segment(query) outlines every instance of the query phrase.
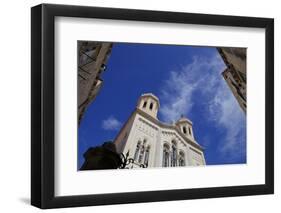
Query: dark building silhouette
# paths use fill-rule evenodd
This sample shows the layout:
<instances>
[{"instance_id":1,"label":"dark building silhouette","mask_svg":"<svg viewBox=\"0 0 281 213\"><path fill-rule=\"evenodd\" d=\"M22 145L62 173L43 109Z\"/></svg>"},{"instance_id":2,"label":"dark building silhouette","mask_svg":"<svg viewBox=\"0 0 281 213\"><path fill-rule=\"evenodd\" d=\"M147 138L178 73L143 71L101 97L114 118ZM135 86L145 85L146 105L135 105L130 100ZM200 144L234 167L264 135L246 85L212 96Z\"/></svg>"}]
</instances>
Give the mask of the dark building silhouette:
<instances>
[{"instance_id":1,"label":"dark building silhouette","mask_svg":"<svg viewBox=\"0 0 281 213\"><path fill-rule=\"evenodd\" d=\"M107 142L102 145L103 146L92 147L87 150L84 154L85 161L80 170L89 170L110 169L116 169L121 167L122 163L122 159L118 153L117 154L115 145L111 142Z\"/></svg>"}]
</instances>

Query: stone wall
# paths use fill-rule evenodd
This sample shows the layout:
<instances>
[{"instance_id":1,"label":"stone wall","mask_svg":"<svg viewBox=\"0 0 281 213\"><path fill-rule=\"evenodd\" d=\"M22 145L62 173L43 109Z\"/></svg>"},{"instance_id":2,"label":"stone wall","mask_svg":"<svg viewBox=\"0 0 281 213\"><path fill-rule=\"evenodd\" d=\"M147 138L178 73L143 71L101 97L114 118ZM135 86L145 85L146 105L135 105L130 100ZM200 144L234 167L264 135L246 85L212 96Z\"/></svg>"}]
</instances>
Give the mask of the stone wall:
<instances>
[{"instance_id":1,"label":"stone wall","mask_svg":"<svg viewBox=\"0 0 281 213\"><path fill-rule=\"evenodd\" d=\"M247 103L247 96L246 85L247 77L246 72L247 74L247 68L246 63L247 55L246 57L247 50L248 49L244 48L220 47L222 48L217 48L218 51L225 63L227 67L222 73L223 76L234 96L238 102L242 110L246 113Z\"/></svg>"},{"instance_id":2,"label":"stone wall","mask_svg":"<svg viewBox=\"0 0 281 213\"><path fill-rule=\"evenodd\" d=\"M95 99L102 85L103 81L101 75L106 69L106 64L111 52L112 44L113 43L101 42L78 41L78 122L80 125L80 122L86 109L91 102Z\"/></svg>"}]
</instances>

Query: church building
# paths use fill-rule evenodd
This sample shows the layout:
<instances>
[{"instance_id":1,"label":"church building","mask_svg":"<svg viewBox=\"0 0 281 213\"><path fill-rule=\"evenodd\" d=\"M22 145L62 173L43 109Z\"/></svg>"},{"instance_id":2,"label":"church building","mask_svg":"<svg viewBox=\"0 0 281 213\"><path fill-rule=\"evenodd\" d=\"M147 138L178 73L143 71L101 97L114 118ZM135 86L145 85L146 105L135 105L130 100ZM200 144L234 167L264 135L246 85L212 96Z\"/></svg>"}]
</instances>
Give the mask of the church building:
<instances>
[{"instance_id":1,"label":"church building","mask_svg":"<svg viewBox=\"0 0 281 213\"><path fill-rule=\"evenodd\" d=\"M155 167L167 167L190 166L200 166L206 164L202 147L196 142L193 131L192 122L188 119L183 117L181 118L173 124L168 124L158 120L157 115L160 105L159 99L151 93L145 93L139 99L136 108L121 129L114 141L118 153L128 154L131 163L126 168Z\"/></svg>"}]
</instances>

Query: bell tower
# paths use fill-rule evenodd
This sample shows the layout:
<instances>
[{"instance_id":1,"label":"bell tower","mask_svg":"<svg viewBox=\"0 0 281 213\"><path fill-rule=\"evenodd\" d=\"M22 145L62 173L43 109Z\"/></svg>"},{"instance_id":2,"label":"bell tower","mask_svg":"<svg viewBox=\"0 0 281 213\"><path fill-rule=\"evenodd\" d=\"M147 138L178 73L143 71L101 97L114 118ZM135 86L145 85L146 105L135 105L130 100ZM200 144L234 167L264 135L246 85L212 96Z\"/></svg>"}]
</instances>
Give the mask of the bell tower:
<instances>
[{"instance_id":1,"label":"bell tower","mask_svg":"<svg viewBox=\"0 0 281 213\"><path fill-rule=\"evenodd\" d=\"M144 93L146 94L142 94L139 99L137 104L137 108L143 111L153 117L157 119L157 115L160 105L159 99L154 95L151 93Z\"/></svg>"},{"instance_id":2,"label":"bell tower","mask_svg":"<svg viewBox=\"0 0 281 213\"><path fill-rule=\"evenodd\" d=\"M181 116L181 117L176 123L176 125L183 134L187 137L194 139L193 131L192 126L193 125L191 121L183 116Z\"/></svg>"}]
</instances>

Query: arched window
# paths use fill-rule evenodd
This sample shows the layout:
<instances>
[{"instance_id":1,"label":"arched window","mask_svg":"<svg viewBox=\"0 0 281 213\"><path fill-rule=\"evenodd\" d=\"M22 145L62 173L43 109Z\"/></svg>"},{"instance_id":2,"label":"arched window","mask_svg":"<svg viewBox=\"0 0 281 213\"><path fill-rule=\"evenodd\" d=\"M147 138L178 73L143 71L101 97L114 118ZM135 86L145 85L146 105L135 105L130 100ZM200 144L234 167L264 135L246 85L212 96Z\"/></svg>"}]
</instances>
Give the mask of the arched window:
<instances>
[{"instance_id":1,"label":"arched window","mask_svg":"<svg viewBox=\"0 0 281 213\"><path fill-rule=\"evenodd\" d=\"M145 108L147 104L147 102L146 100L143 104L143 108Z\"/></svg>"},{"instance_id":2,"label":"arched window","mask_svg":"<svg viewBox=\"0 0 281 213\"><path fill-rule=\"evenodd\" d=\"M181 152L179 154L179 166L185 166L184 154L185 153Z\"/></svg>"},{"instance_id":3,"label":"arched window","mask_svg":"<svg viewBox=\"0 0 281 213\"><path fill-rule=\"evenodd\" d=\"M149 154L150 150L150 146L149 146L146 148L144 160L144 165L148 166Z\"/></svg>"},{"instance_id":4,"label":"arched window","mask_svg":"<svg viewBox=\"0 0 281 213\"><path fill-rule=\"evenodd\" d=\"M172 167L176 167L177 165L177 151L176 144L173 140L172 145L172 152L171 161L171 165Z\"/></svg>"},{"instance_id":5,"label":"arched window","mask_svg":"<svg viewBox=\"0 0 281 213\"><path fill-rule=\"evenodd\" d=\"M147 140L145 138L143 141L143 145L146 145Z\"/></svg>"},{"instance_id":6,"label":"arched window","mask_svg":"<svg viewBox=\"0 0 281 213\"><path fill-rule=\"evenodd\" d=\"M145 150L145 148L144 144L142 145L141 146L138 162L141 163L142 163L143 158Z\"/></svg>"},{"instance_id":7,"label":"arched window","mask_svg":"<svg viewBox=\"0 0 281 213\"><path fill-rule=\"evenodd\" d=\"M187 132L185 125L183 128L183 133L186 134Z\"/></svg>"},{"instance_id":8,"label":"arched window","mask_svg":"<svg viewBox=\"0 0 281 213\"><path fill-rule=\"evenodd\" d=\"M154 109L153 108L153 103L150 103L150 110Z\"/></svg>"},{"instance_id":9,"label":"arched window","mask_svg":"<svg viewBox=\"0 0 281 213\"><path fill-rule=\"evenodd\" d=\"M168 167L169 165L169 146L166 144L164 144L163 149L163 158L162 163L163 167Z\"/></svg>"},{"instance_id":10,"label":"arched window","mask_svg":"<svg viewBox=\"0 0 281 213\"><path fill-rule=\"evenodd\" d=\"M134 160L136 161L138 157L140 149L141 142L139 141L137 144L136 149L134 155Z\"/></svg>"},{"instance_id":11,"label":"arched window","mask_svg":"<svg viewBox=\"0 0 281 213\"><path fill-rule=\"evenodd\" d=\"M192 135L190 126L188 129L189 130L189 134Z\"/></svg>"}]
</instances>

